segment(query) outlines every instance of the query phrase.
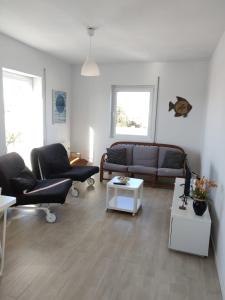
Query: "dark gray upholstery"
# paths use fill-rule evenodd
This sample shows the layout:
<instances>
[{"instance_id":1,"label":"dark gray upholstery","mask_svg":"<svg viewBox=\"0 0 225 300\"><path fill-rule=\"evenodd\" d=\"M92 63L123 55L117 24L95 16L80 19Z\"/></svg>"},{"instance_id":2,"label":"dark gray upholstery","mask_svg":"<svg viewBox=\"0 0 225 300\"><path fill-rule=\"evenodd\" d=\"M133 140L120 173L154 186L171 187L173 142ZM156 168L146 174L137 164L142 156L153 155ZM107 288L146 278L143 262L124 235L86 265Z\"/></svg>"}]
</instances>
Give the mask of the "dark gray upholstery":
<instances>
[{"instance_id":1,"label":"dark gray upholstery","mask_svg":"<svg viewBox=\"0 0 225 300\"><path fill-rule=\"evenodd\" d=\"M125 148L116 149L111 148L107 148L107 162L115 164L124 165L128 164L127 163L127 160L126 155L127 149Z\"/></svg>"},{"instance_id":2,"label":"dark gray upholstery","mask_svg":"<svg viewBox=\"0 0 225 300\"><path fill-rule=\"evenodd\" d=\"M158 147L156 146L151 146L135 145L133 148L133 165L140 165L148 167L152 167L156 168L157 166Z\"/></svg>"},{"instance_id":3,"label":"dark gray upholstery","mask_svg":"<svg viewBox=\"0 0 225 300\"><path fill-rule=\"evenodd\" d=\"M113 171L118 172L127 172L128 170L128 166L124 165L114 164L106 162L105 161L104 165L103 165L105 170Z\"/></svg>"},{"instance_id":4,"label":"dark gray upholstery","mask_svg":"<svg viewBox=\"0 0 225 300\"><path fill-rule=\"evenodd\" d=\"M171 176L178 177L182 177L186 174L184 174L184 169L182 168L183 169L179 169L163 168L159 168L158 171L158 176L166 176L170 177Z\"/></svg>"},{"instance_id":5,"label":"dark gray upholstery","mask_svg":"<svg viewBox=\"0 0 225 300\"><path fill-rule=\"evenodd\" d=\"M165 147L159 147L159 155L158 164L158 168L162 168L162 167L165 157L167 151L174 152L184 153L178 149Z\"/></svg>"},{"instance_id":6,"label":"dark gray upholstery","mask_svg":"<svg viewBox=\"0 0 225 300\"><path fill-rule=\"evenodd\" d=\"M100 181L109 178L104 178L104 171L108 171L126 173L130 174L135 176L139 174L147 175L151 175L151 177L155 177L154 184L157 183L160 176L172 177L185 177L186 159L184 162L184 166L180 169L176 167L174 162L174 169L170 168L161 168L164 161L166 152L170 151L173 154L170 156L175 157L174 153L181 153L185 158L186 155L182 148L179 148L179 146L164 144L151 143L139 142L117 142L110 147L112 148L127 148L127 166L123 165L112 164L107 162L107 155L105 154L102 155L100 166Z\"/></svg>"},{"instance_id":7,"label":"dark gray upholstery","mask_svg":"<svg viewBox=\"0 0 225 300\"><path fill-rule=\"evenodd\" d=\"M45 203L64 203L68 192L72 184L72 180L59 179L37 180L35 187L28 193L21 191L18 195L18 191L14 189L12 178L19 177L24 170L25 166L23 159L16 153L10 153L0 157L0 186L2 189L2 194L16 197L16 205L36 204Z\"/></svg>"},{"instance_id":8,"label":"dark gray upholstery","mask_svg":"<svg viewBox=\"0 0 225 300\"><path fill-rule=\"evenodd\" d=\"M126 155L127 165L131 165L133 161L133 149L134 145L126 144L117 144L119 145L114 145L112 146L113 150L115 147L115 149L126 148L127 152L126 150Z\"/></svg>"},{"instance_id":9,"label":"dark gray upholstery","mask_svg":"<svg viewBox=\"0 0 225 300\"><path fill-rule=\"evenodd\" d=\"M141 174L152 174L156 175L157 173L157 168L144 166L136 165L132 166L128 166L128 172L132 173L136 174L134 173Z\"/></svg>"},{"instance_id":10,"label":"dark gray upholstery","mask_svg":"<svg viewBox=\"0 0 225 300\"><path fill-rule=\"evenodd\" d=\"M96 166L70 166L68 156L66 150L63 145L59 143L49 145L42 147L33 149L31 153L31 159L33 172L34 172L37 178L41 178L41 175L46 179L53 178L69 178L74 181L79 181L83 182L89 178L93 175L99 172L99 168ZM39 173L41 169L42 174Z\"/></svg>"}]
</instances>

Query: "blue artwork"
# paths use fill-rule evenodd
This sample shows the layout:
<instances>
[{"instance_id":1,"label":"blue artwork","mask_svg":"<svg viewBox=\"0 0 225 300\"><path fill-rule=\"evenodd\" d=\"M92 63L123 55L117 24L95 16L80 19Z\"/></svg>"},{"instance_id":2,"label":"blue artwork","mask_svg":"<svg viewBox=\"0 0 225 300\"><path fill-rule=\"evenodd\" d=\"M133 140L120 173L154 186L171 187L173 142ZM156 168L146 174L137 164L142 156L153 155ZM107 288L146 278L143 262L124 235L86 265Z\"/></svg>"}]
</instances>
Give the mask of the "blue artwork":
<instances>
[{"instance_id":1,"label":"blue artwork","mask_svg":"<svg viewBox=\"0 0 225 300\"><path fill-rule=\"evenodd\" d=\"M53 90L52 92L53 102L53 109L52 114L53 120L53 124L56 123L65 123L66 121L66 92Z\"/></svg>"}]
</instances>

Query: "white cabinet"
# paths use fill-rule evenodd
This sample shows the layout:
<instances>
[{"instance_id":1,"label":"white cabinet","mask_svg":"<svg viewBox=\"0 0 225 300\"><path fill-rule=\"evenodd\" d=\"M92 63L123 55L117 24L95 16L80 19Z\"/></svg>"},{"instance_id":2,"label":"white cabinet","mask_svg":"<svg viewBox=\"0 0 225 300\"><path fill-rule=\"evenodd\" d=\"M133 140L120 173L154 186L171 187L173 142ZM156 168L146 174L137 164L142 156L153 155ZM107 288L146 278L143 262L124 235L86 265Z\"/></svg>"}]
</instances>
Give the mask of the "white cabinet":
<instances>
[{"instance_id":1,"label":"white cabinet","mask_svg":"<svg viewBox=\"0 0 225 300\"><path fill-rule=\"evenodd\" d=\"M210 235L211 223L211 219L209 214L208 207L203 216L199 216L195 215L192 205L193 205L193 200L188 198L188 205L186 206L187 210L180 210L179 207L183 204L179 196L183 195L184 187L180 184L184 183L184 179L180 179L176 178L173 200L171 210L170 226L169 239L169 248L175 250L181 251L202 256L208 256L208 252Z\"/></svg>"}]
</instances>

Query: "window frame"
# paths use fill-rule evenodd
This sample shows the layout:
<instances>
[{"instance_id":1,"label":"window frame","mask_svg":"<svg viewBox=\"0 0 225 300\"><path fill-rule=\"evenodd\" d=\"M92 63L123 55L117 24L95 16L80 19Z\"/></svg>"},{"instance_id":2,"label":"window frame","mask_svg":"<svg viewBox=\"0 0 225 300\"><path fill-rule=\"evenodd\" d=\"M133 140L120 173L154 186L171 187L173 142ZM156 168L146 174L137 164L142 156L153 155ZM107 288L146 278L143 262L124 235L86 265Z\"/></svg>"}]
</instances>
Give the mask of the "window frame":
<instances>
[{"instance_id":1,"label":"window frame","mask_svg":"<svg viewBox=\"0 0 225 300\"><path fill-rule=\"evenodd\" d=\"M110 137L113 138L123 140L129 140L133 139L141 141L147 140L152 142L154 139L155 133L156 111L155 87L154 85L112 85L111 88L111 112ZM145 91L150 92L149 115L149 119L148 126L147 135L136 135L120 134L116 134L116 123L117 101L117 92L122 92L124 91L128 92L132 92Z\"/></svg>"}]
</instances>

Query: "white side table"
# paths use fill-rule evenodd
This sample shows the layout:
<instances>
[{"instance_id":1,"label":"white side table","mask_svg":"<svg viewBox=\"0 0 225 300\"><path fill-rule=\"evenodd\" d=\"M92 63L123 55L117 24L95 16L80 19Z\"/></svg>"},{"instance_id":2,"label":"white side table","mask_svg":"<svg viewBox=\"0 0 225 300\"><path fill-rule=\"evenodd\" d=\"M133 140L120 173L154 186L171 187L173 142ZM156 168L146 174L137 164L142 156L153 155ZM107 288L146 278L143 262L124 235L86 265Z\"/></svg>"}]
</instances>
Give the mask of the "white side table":
<instances>
[{"instance_id":1,"label":"white side table","mask_svg":"<svg viewBox=\"0 0 225 300\"><path fill-rule=\"evenodd\" d=\"M208 256L209 241L210 237L211 223L211 219L209 214L208 207L203 216L197 216L193 209L193 200L189 198L187 202L186 210L179 209L183 201L178 197L183 194L184 190L184 186L180 185L184 183L184 179L180 179L176 178L173 200L171 210L169 241L168 248L175 250L185 252L202 256Z\"/></svg>"},{"instance_id":2,"label":"white side table","mask_svg":"<svg viewBox=\"0 0 225 300\"><path fill-rule=\"evenodd\" d=\"M107 183L106 207L106 210L109 209L128 212L132 213L133 217L138 211L142 204L143 196L143 180L141 179L133 178L129 178L129 180L127 184L126 185L122 185L114 184L115 181L118 181L117 176ZM131 191L132 195L130 196L126 196L120 195L120 191ZM113 196L111 198L110 195L111 192L113 192Z\"/></svg>"},{"instance_id":3,"label":"white side table","mask_svg":"<svg viewBox=\"0 0 225 300\"><path fill-rule=\"evenodd\" d=\"M0 256L1 260L0 273L0 277L3 273L4 266L5 250L5 246L6 232L7 214L7 210L8 208L16 203L16 198L14 197L12 197L0 195L0 211L4 211L3 222L2 236L0 242Z\"/></svg>"}]
</instances>

